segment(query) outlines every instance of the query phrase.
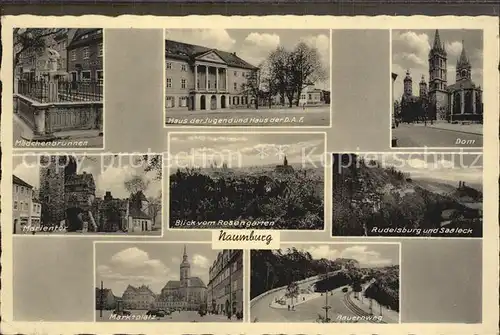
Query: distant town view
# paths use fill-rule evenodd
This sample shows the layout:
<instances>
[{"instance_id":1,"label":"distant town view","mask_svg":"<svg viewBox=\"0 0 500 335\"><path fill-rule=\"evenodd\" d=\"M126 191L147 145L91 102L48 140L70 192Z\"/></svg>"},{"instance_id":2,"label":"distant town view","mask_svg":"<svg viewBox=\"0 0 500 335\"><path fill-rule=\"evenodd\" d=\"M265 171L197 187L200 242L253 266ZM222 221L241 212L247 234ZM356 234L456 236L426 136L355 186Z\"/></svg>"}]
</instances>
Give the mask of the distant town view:
<instances>
[{"instance_id":1,"label":"distant town view","mask_svg":"<svg viewBox=\"0 0 500 335\"><path fill-rule=\"evenodd\" d=\"M122 244L98 244L96 249L97 267L96 290L96 321L154 321L177 322L234 322L243 321L244 314L243 291L243 250L231 250L213 251L207 243L202 245L160 244L134 246ZM178 272L172 270L178 267Z\"/></svg>"},{"instance_id":2,"label":"distant town view","mask_svg":"<svg viewBox=\"0 0 500 335\"><path fill-rule=\"evenodd\" d=\"M287 134L278 139L279 135L234 135L230 138L223 138L212 135L203 136L203 146L197 149L195 135L190 143L194 149L189 156L182 156L182 161L175 162L176 153L183 145L181 138L176 134L171 143L172 155L169 179L169 198L170 228L231 228L315 230L324 228L324 169L323 165L324 139L323 134Z\"/></svg>"},{"instance_id":3,"label":"distant town view","mask_svg":"<svg viewBox=\"0 0 500 335\"><path fill-rule=\"evenodd\" d=\"M333 221L332 232L333 236L403 236L482 237L482 213L483 199L482 186L482 154L467 155L447 154L428 162L424 161L436 156L432 155L400 154L375 155L333 154Z\"/></svg>"},{"instance_id":4,"label":"distant town view","mask_svg":"<svg viewBox=\"0 0 500 335\"><path fill-rule=\"evenodd\" d=\"M103 29L93 28L78 29L64 28L14 28L13 58L14 74L14 147L86 147L99 148L103 147L103 109L104 75L103 59L104 55ZM50 104L51 108L46 109L45 104Z\"/></svg>"},{"instance_id":5,"label":"distant town view","mask_svg":"<svg viewBox=\"0 0 500 335\"><path fill-rule=\"evenodd\" d=\"M38 156L28 163L23 156L16 156L14 160L13 195L13 234L112 234L161 235L161 176L157 176L155 172L149 174L147 163L136 165L141 167L121 166L109 166L103 171L99 170L106 158L98 155L94 156Z\"/></svg>"},{"instance_id":6,"label":"distant town view","mask_svg":"<svg viewBox=\"0 0 500 335\"><path fill-rule=\"evenodd\" d=\"M275 251L263 250L251 250L251 307L250 316L252 322L306 322L329 323L399 323L399 287L400 283L399 252L399 244L321 244L289 246Z\"/></svg>"}]
</instances>

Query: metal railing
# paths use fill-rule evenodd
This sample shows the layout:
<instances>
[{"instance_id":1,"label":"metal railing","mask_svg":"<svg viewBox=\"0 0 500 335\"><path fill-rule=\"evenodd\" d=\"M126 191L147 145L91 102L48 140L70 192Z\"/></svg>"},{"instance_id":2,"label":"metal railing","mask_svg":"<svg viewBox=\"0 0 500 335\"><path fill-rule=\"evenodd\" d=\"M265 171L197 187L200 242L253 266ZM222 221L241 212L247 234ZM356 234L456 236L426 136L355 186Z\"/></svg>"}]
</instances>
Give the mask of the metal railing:
<instances>
[{"instance_id":1,"label":"metal railing","mask_svg":"<svg viewBox=\"0 0 500 335\"><path fill-rule=\"evenodd\" d=\"M75 81L57 80L53 81L40 79L42 80L18 80L17 85L17 93L40 103L71 102L88 102L103 101L103 80L93 81Z\"/></svg>"}]
</instances>

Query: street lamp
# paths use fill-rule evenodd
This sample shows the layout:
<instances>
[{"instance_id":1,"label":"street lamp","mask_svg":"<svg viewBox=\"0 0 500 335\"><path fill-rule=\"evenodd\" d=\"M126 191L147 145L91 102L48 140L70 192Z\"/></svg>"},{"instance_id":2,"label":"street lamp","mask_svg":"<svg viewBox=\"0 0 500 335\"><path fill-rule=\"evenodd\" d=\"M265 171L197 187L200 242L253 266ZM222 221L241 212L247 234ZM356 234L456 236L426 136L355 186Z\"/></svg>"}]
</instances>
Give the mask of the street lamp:
<instances>
[{"instance_id":1,"label":"street lamp","mask_svg":"<svg viewBox=\"0 0 500 335\"><path fill-rule=\"evenodd\" d=\"M325 310L325 322L327 323L329 322L328 313L329 309L331 309L331 306L328 305L328 295L329 291L327 289L325 296L325 306L321 307Z\"/></svg>"},{"instance_id":2,"label":"street lamp","mask_svg":"<svg viewBox=\"0 0 500 335\"><path fill-rule=\"evenodd\" d=\"M103 281L101 281L101 285L99 298L100 314L100 318L104 317L103 316Z\"/></svg>"}]
</instances>

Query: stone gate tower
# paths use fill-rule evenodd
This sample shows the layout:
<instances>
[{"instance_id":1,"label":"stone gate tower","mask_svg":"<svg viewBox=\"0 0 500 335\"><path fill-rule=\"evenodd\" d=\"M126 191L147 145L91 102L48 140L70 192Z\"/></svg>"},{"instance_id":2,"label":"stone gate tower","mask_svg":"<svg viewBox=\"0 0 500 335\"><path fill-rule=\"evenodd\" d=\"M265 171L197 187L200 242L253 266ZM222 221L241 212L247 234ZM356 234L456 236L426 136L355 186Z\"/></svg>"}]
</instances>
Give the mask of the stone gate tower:
<instances>
[{"instance_id":1,"label":"stone gate tower","mask_svg":"<svg viewBox=\"0 0 500 335\"><path fill-rule=\"evenodd\" d=\"M42 207L41 220L42 225L58 225L65 217L65 194L64 190L65 186L65 157L57 156L41 156L39 159L39 173L40 185L39 196Z\"/></svg>"}]
</instances>

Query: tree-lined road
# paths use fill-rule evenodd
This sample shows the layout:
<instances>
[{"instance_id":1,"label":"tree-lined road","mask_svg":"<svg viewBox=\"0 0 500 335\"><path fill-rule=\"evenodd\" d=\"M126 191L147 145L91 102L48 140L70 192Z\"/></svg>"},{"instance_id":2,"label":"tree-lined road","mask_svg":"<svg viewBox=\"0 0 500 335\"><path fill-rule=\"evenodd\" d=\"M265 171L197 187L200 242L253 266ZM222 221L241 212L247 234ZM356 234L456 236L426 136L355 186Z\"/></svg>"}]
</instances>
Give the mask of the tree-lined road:
<instances>
[{"instance_id":1,"label":"tree-lined road","mask_svg":"<svg viewBox=\"0 0 500 335\"><path fill-rule=\"evenodd\" d=\"M398 138L397 147L452 147L475 148L482 147L483 143L483 136L479 134L473 134L464 132L428 127L420 124L418 125L401 124L396 128L392 129L392 136Z\"/></svg>"}]
</instances>

